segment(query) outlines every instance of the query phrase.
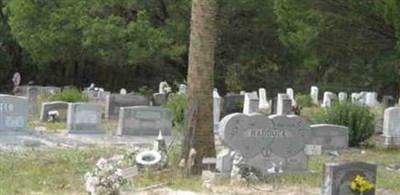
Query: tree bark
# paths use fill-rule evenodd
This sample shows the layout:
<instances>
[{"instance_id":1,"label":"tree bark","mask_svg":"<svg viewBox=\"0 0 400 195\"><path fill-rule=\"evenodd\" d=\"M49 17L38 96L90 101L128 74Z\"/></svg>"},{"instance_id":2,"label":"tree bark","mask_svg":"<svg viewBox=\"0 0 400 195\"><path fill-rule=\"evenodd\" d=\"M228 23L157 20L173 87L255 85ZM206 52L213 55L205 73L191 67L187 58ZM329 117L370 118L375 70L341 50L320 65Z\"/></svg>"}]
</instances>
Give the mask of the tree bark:
<instances>
[{"instance_id":1,"label":"tree bark","mask_svg":"<svg viewBox=\"0 0 400 195\"><path fill-rule=\"evenodd\" d=\"M194 148L196 152L193 167L189 168L187 164L186 168L190 174L201 174L202 166L202 159L205 157L215 157L215 152L213 126L213 102L212 95L214 83L214 73L216 34L216 26L217 0L192 0L191 23L190 43L189 52L189 64L187 78L188 85L187 92L187 102L185 120L184 142L182 152L182 156L188 163L189 149Z\"/></svg>"}]
</instances>

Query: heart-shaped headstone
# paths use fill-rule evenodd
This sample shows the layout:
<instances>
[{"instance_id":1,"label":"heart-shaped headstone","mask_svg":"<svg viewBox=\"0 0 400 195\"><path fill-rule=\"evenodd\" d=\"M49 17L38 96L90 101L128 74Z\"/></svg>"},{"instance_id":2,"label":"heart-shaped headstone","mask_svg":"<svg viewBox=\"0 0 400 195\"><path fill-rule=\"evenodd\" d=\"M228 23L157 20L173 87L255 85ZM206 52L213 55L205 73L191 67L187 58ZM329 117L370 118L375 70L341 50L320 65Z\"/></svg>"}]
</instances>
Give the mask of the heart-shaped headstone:
<instances>
[{"instance_id":1,"label":"heart-shaped headstone","mask_svg":"<svg viewBox=\"0 0 400 195\"><path fill-rule=\"evenodd\" d=\"M261 114L255 113L248 115L238 113L234 113L227 116L222 119L220 123L220 127L219 132L220 132L222 141L226 144L232 149L240 152L244 157L249 158L253 157L259 154L268 147L275 138L276 136L280 137L279 132L276 132L272 120L266 116Z\"/></svg>"},{"instance_id":2,"label":"heart-shaped headstone","mask_svg":"<svg viewBox=\"0 0 400 195\"><path fill-rule=\"evenodd\" d=\"M280 137L276 137L276 139L271 145L271 152L279 156L284 158L288 158L294 156L299 153L304 151L304 147L310 140L311 132L309 123L304 119L298 116L294 115L274 115L269 117L273 122L275 126L275 130L279 131L283 131L284 136Z\"/></svg>"}]
</instances>

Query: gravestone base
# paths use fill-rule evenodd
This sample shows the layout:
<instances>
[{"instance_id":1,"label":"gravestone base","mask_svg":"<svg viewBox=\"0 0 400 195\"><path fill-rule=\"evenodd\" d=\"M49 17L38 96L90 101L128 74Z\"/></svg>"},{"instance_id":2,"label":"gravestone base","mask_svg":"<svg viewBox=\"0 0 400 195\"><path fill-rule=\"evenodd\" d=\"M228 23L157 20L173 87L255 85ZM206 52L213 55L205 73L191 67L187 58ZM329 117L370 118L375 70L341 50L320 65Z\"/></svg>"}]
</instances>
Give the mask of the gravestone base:
<instances>
[{"instance_id":1,"label":"gravestone base","mask_svg":"<svg viewBox=\"0 0 400 195\"><path fill-rule=\"evenodd\" d=\"M97 130L68 130L68 134L103 134L101 131Z\"/></svg>"},{"instance_id":2,"label":"gravestone base","mask_svg":"<svg viewBox=\"0 0 400 195\"><path fill-rule=\"evenodd\" d=\"M382 139L382 145L385 146L400 146L400 137L387 137L383 136L381 137Z\"/></svg>"}]
</instances>

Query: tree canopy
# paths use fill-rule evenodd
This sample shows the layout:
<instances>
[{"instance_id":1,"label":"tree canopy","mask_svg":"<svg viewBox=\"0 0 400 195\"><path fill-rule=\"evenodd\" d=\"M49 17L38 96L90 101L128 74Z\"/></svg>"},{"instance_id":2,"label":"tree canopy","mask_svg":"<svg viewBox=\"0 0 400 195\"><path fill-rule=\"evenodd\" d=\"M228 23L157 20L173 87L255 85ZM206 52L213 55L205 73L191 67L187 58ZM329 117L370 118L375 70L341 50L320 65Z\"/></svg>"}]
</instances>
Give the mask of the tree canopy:
<instances>
[{"instance_id":1,"label":"tree canopy","mask_svg":"<svg viewBox=\"0 0 400 195\"><path fill-rule=\"evenodd\" d=\"M269 96L281 91L288 87L292 87L297 91L308 92L310 85L318 85L322 90L345 91L375 90L382 94L396 94L400 85L400 2L396 0L374 0L368 1L348 0L219 0L217 20L217 40L215 66L215 86L222 92L246 90L251 91L261 87L267 88ZM156 89L159 82L165 79L171 83L184 81L187 73L191 4L190 0L60 0L0 0L0 65L2 70L0 74L1 90L6 91L13 73L18 70L22 76L22 84L32 80L41 85L73 85L84 86L92 82L107 89L115 91L123 87L129 90L135 90L144 85Z\"/></svg>"}]
</instances>

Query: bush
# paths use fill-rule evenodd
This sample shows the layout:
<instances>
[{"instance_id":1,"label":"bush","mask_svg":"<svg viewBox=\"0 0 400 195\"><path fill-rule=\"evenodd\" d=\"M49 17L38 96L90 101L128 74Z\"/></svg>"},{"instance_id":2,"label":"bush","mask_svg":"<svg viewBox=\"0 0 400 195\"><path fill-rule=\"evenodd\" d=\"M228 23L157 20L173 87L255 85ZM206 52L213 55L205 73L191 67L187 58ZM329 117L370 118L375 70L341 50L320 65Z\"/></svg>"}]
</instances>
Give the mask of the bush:
<instances>
[{"instance_id":1,"label":"bush","mask_svg":"<svg viewBox=\"0 0 400 195\"><path fill-rule=\"evenodd\" d=\"M321 116L320 121L327 123L332 124L347 126L349 129L349 146L360 146L361 143L365 141L373 135L374 131L374 115L367 106L358 104L354 104L349 102L340 103L336 102L332 104L331 108L328 108L324 113L319 116Z\"/></svg>"},{"instance_id":2,"label":"bush","mask_svg":"<svg viewBox=\"0 0 400 195\"><path fill-rule=\"evenodd\" d=\"M74 102L88 102L89 100L88 96L84 94L78 89L75 87L71 87L73 88L68 88L63 90L59 92L54 95L47 98L48 101L57 101Z\"/></svg>"},{"instance_id":3,"label":"bush","mask_svg":"<svg viewBox=\"0 0 400 195\"><path fill-rule=\"evenodd\" d=\"M138 89L138 93L144 96L148 97L152 97L153 93L155 92L147 86L145 86L147 85L143 86Z\"/></svg>"},{"instance_id":4,"label":"bush","mask_svg":"<svg viewBox=\"0 0 400 195\"><path fill-rule=\"evenodd\" d=\"M173 121L174 127L178 128L182 126L184 121L185 110L186 104L186 95L184 94L171 94L167 102L164 107L171 109L173 113Z\"/></svg>"},{"instance_id":5,"label":"bush","mask_svg":"<svg viewBox=\"0 0 400 195\"><path fill-rule=\"evenodd\" d=\"M312 101L312 97L311 99L310 95L298 93L297 95L296 93L295 99L297 103L297 106L301 107L299 108L310 107L314 105L314 103Z\"/></svg>"}]
</instances>

